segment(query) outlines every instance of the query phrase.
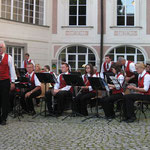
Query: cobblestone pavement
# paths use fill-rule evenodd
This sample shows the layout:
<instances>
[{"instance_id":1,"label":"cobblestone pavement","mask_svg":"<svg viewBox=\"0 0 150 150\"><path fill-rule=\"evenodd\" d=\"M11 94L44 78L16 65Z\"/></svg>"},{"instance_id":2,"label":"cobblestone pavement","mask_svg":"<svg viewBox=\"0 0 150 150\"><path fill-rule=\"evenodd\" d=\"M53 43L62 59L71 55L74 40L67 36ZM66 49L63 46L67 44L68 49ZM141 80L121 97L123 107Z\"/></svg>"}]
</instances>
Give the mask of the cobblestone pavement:
<instances>
[{"instance_id":1,"label":"cobblestone pavement","mask_svg":"<svg viewBox=\"0 0 150 150\"><path fill-rule=\"evenodd\" d=\"M58 118L52 117L46 117L40 116L34 119L27 115L23 117L19 123L18 118L13 118L9 117L7 126L0 126L0 150L135 150L133 149L142 150L150 150L150 116L148 116L148 119L141 118L139 123L137 122L131 123L129 124L122 122L121 123L116 120L114 120L109 123L104 119L90 119L82 123L83 117L78 117L68 118L64 121L62 121L63 116Z\"/></svg>"}]
</instances>

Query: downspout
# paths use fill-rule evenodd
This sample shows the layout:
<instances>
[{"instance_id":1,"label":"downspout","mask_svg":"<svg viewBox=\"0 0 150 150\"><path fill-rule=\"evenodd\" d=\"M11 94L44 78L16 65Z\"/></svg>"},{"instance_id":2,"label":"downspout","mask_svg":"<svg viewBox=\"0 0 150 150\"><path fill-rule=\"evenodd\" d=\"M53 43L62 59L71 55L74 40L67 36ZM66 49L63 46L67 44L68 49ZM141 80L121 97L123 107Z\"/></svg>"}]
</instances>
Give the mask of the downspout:
<instances>
[{"instance_id":1,"label":"downspout","mask_svg":"<svg viewBox=\"0 0 150 150\"><path fill-rule=\"evenodd\" d=\"M100 2L101 8L101 30L100 43L100 68L101 68L103 61L103 49L104 35L104 15L103 11L104 7L103 6L104 2L105 1L101 0L101 4Z\"/></svg>"}]
</instances>

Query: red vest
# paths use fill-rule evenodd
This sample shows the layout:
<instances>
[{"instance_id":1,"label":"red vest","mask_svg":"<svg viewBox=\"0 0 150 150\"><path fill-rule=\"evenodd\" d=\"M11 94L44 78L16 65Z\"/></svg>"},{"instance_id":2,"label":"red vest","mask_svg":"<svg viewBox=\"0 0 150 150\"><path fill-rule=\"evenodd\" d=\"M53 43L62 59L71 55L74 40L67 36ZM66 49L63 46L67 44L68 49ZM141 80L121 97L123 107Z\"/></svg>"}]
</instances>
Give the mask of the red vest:
<instances>
[{"instance_id":1,"label":"red vest","mask_svg":"<svg viewBox=\"0 0 150 150\"><path fill-rule=\"evenodd\" d=\"M24 68L28 67L27 66L26 60L24 60ZM31 63L31 60L28 61L27 59L28 64L29 63Z\"/></svg>"},{"instance_id":2,"label":"red vest","mask_svg":"<svg viewBox=\"0 0 150 150\"><path fill-rule=\"evenodd\" d=\"M94 73L96 74L96 77L98 77L100 73L98 72Z\"/></svg>"},{"instance_id":3,"label":"red vest","mask_svg":"<svg viewBox=\"0 0 150 150\"><path fill-rule=\"evenodd\" d=\"M146 72L142 78L139 78L138 83L138 87L140 88L144 88L144 79L145 75L150 74ZM147 92L139 92L145 95L150 95L150 86L149 89Z\"/></svg>"},{"instance_id":4,"label":"red vest","mask_svg":"<svg viewBox=\"0 0 150 150\"><path fill-rule=\"evenodd\" d=\"M133 61L128 61L128 62L127 66L125 70L127 78L128 77L130 77L134 75L134 73L130 72L130 70L129 66L132 62Z\"/></svg>"},{"instance_id":5,"label":"red vest","mask_svg":"<svg viewBox=\"0 0 150 150\"><path fill-rule=\"evenodd\" d=\"M111 72L111 68L110 66L109 70L107 70L106 65L108 63L104 62L103 66L104 70L104 72ZM112 66L113 63L114 62L110 62Z\"/></svg>"},{"instance_id":6,"label":"red vest","mask_svg":"<svg viewBox=\"0 0 150 150\"><path fill-rule=\"evenodd\" d=\"M91 86L89 81L87 77L86 76L85 74L84 76L84 80L85 86ZM97 92L94 90L90 91L88 90L84 90L84 92Z\"/></svg>"},{"instance_id":7,"label":"red vest","mask_svg":"<svg viewBox=\"0 0 150 150\"><path fill-rule=\"evenodd\" d=\"M35 87L35 83L34 79L35 73L33 73L31 79L30 80L32 88L33 87ZM25 77L28 78L29 78L29 75L27 73Z\"/></svg>"},{"instance_id":8,"label":"red vest","mask_svg":"<svg viewBox=\"0 0 150 150\"><path fill-rule=\"evenodd\" d=\"M0 64L0 80L3 80L10 79L10 75L8 63L8 54L5 54L3 59L2 60Z\"/></svg>"},{"instance_id":9,"label":"red vest","mask_svg":"<svg viewBox=\"0 0 150 150\"><path fill-rule=\"evenodd\" d=\"M67 85L63 77L63 74L61 74L59 78L60 78L60 85L59 89L61 89L65 87L66 85L67 87ZM72 86L70 89L71 92L73 92Z\"/></svg>"},{"instance_id":10,"label":"red vest","mask_svg":"<svg viewBox=\"0 0 150 150\"><path fill-rule=\"evenodd\" d=\"M121 87L118 91L116 88L112 90L112 94L116 94L123 93L123 88ZM120 75L124 75L122 74L121 73L117 75L117 79L118 79Z\"/></svg>"}]
</instances>

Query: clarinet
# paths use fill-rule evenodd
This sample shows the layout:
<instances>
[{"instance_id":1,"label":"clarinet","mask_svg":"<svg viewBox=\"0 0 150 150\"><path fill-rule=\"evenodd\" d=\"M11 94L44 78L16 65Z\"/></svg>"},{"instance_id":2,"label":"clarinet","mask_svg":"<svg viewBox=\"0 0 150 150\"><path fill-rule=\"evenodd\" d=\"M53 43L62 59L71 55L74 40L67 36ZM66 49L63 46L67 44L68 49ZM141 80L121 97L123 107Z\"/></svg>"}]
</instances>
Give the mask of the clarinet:
<instances>
[{"instance_id":1,"label":"clarinet","mask_svg":"<svg viewBox=\"0 0 150 150\"><path fill-rule=\"evenodd\" d=\"M76 96L77 96L82 93L82 89L83 91L82 87L77 94ZM86 79L86 81L85 86L88 82L88 75L86 73L86 77L85 75Z\"/></svg>"}]
</instances>

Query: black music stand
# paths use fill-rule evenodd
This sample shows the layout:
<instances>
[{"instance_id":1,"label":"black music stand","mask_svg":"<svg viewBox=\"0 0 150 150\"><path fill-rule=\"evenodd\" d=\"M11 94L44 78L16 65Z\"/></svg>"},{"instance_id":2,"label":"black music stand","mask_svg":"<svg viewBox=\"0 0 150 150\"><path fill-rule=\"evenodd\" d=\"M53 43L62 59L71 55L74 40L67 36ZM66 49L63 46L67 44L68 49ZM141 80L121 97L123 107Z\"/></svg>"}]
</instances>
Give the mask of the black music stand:
<instances>
[{"instance_id":1,"label":"black music stand","mask_svg":"<svg viewBox=\"0 0 150 150\"><path fill-rule=\"evenodd\" d=\"M17 68L17 69L19 73L20 77L24 77L27 72L26 68Z\"/></svg>"},{"instance_id":2,"label":"black music stand","mask_svg":"<svg viewBox=\"0 0 150 150\"><path fill-rule=\"evenodd\" d=\"M91 116L86 118L87 119L82 120L82 122L83 122L89 119L94 118L100 118L98 119L102 118L103 118L103 117L99 115L98 110L98 99L99 101L98 94L98 90L100 90L104 91L105 89L109 94L109 88L107 84L104 79L97 77L88 77L88 79L90 83L91 87L92 85L93 90L96 90L96 108L95 106L96 110L96 113L95 114Z\"/></svg>"},{"instance_id":3,"label":"black music stand","mask_svg":"<svg viewBox=\"0 0 150 150\"><path fill-rule=\"evenodd\" d=\"M71 101L74 101L76 97L75 90L75 86L85 86L85 84L83 80L81 75L77 74L66 74L68 75L64 74L63 77L67 85L68 85L72 86L73 90L73 100ZM83 116L83 115L74 111L74 109L72 109L72 113L68 115L64 118L61 120L65 120L66 118L76 116L76 115Z\"/></svg>"},{"instance_id":4,"label":"black music stand","mask_svg":"<svg viewBox=\"0 0 150 150\"><path fill-rule=\"evenodd\" d=\"M112 82L110 78L110 76L115 76L113 72L104 72L104 77L107 81L108 84L112 84Z\"/></svg>"},{"instance_id":5,"label":"black music stand","mask_svg":"<svg viewBox=\"0 0 150 150\"><path fill-rule=\"evenodd\" d=\"M41 83L44 83L45 87L45 95L46 93L46 89L47 85L46 87L47 83L56 83L57 81L56 77L52 74L48 73L35 73L37 77ZM46 111L47 111L46 108L46 100L45 101L44 111L39 113L32 117L35 118L43 113L45 114L44 116L46 117ZM44 99L47 99L46 98L45 96Z\"/></svg>"}]
</instances>

